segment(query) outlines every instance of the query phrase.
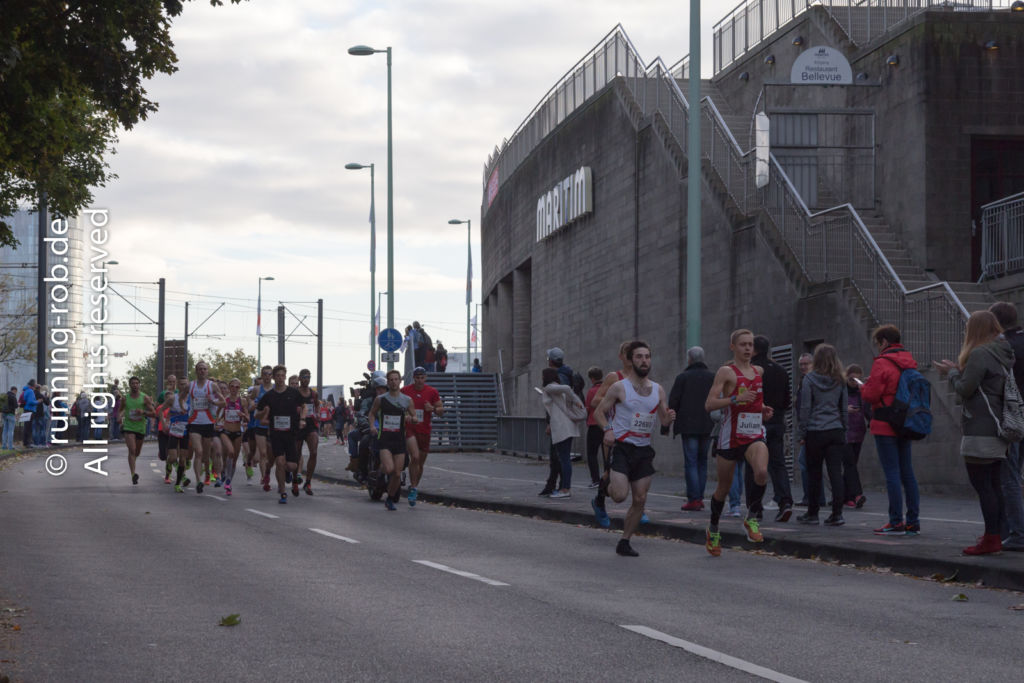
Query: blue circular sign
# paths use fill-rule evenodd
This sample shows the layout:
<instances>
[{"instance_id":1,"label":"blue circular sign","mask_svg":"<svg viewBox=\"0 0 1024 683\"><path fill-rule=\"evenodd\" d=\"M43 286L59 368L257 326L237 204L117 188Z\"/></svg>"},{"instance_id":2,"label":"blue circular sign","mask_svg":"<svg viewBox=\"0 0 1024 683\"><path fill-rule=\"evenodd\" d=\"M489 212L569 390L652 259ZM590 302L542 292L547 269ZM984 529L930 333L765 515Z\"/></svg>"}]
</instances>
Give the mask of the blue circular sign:
<instances>
[{"instance_id":1,"label":"blue circular sign","mask_svg":"<svg viewBox=\"0 0 1024 683\"><path fill-rule=\"evenodd\" d=\"M386 328L379 333L378 339L378 343L381 349L387 352L395 352L402 346L402 335L396 328Z\"/></svg>"}]
</instances>

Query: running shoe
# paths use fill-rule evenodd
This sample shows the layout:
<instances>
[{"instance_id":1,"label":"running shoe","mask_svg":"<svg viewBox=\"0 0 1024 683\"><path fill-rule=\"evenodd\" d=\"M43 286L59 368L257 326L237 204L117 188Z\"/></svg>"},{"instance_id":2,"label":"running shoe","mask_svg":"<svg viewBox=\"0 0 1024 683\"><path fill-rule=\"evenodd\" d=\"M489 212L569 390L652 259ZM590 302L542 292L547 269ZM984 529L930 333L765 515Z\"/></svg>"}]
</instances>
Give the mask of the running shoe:
<instances>
[{"instance_id":1,"label":"running shoe","mask_svg":"<svg viewBox=\"0 0 1024 683\"><path fill-rule=\"evenodd\" d=\"M292 487L292 493L293 497L297 497L299 494L299 487L298 483L293 482Z\"/></svg>"},{"instance_id":2,"label":"running shoe","mask_svg":"<svg viewBox=\"0 0 1024 683\"><path fill-rule=\"evenodd\" d=\"M269 492L271 488L270 483L270 478L269 474L264 475L262 479L262 487L265 492Z\"/></svg>"},{"instance_id":3,"label":"running shoe","mask_svg":"<svg viewBox=\"0 0 1024 683\"><path fill-rule=\"evenodd\" d=\"M610 528L610 519L605 509L599 506L595 497L591 503L597 524L603 528Z\"/></svg>"},{"instance_id":4,"label":"running shoe","mask_svg":"<svg viewBox=\"0 0 1024 683\"><path fill-rule=\"evenodd\" d=\"M285 478L285 482L286 484L291 483L292 479L292 475L291 472L286 472Z\"/></svg>"},{"instance_id":5,"label":"running shoe","mask_svg":"<svg viewBox=\"0 0 1024 683\"><path fill-rule=\"evenodd\" d=\"M906 527L904 523L901 522L896 524L888 523L882 527L874 530L873 534L880 535L905 535Z\"/></svg>"},{"instance_id":6,"label":"running shoe","mask_svg":"<svg viewBox=\"0 0 1024 683\"><path fill-rule=\"evenodd\" d=\"M385 506L388 511L395 511L396 507L389 497L385 497L384 502Z\"/></svg>"},{"instance_id":7,"label":"running shoe","mask_svg":"<svg viewBox=\"0 0 1024 683\"><path fill-rule=\"evenodd\" d=\"M859 495L854 502L856 509L861 509L866 502L866 497L863 495Z\"/></svg>"},{"instance_id":8,"label":"running shoe","mask_svg":"<svg viewBox=\"0 0 1024 683\"><path fill-rule=\"evenodd\" d=\"M643 512L640 519L640 524L647 524L651 521L650 520L646 512Z\"/></svg>"},{"instance_id":9,"label":"running shoe","mask_svg":"<svg viewBox=\"0 0 1024 683\"><path fill-rule=\"evenodd\" d=\"M587 488L591 489L595 489L599 488L600 484L600 481L596 481L589 484Z\"/></svg>"},{"instance_id":10,"label":"running shoe","mask_svg":"<svg viewBox=\"0 0 1024 683\"><path fill-rule=\"evenodd\" d=\"M294 480L296 484L300 485L303 483L303 479L301 474L297 472L294 476Z\"/></svg>"},{"instance_id":11,"label":"running shoe","mask_svg":"<svg viewBox=\"0 0 1024 683\"><path fill-rule=\"evenodd\" d=\"M232 492L230 483L228 483L224 485L225 496L231 496Z\"/></svg>"},{"instance_id":12,"label":"running shoe","mask_svg":"<svg viewBox=\"0 0 1024 683\"><path fill-rule=\"evenodd\" d=\"M833 514L828 517L824 522L824 526L841 526L845 524L845 521L842 515L837 515Z\"/></svg>"},{"instance_id":13,"label":"running shoe","mask_svg":"<svg viewBox=\"0 0 1024 683\"><path fill-rule=\"evenodd\" d=\"M721 555L721 534L718 532L712 532L709 527L706 530L706 543L705 548L710 555L717 557Z\"/></svg>"},{"instance_id":14,"label":"running shoe","mask_svg":"<svg viewBox=\"0 0 1024 683\"><path fill-rule=\"evenodd\" d=\"M287 493L281 493L280 496L279 500L279 504L287 504L288 500L288 498Z\"/></svg>"},{"instance_id":15,"label":"running shoe","mask_svg":"<svg viewBox=\"0 0 1024 683\"><path fill-rule=\"evenodd\" d=\"M418 492L416 488L410 487L408 494L408 503L411 507L416 505L417 500L418 496Z\"/></svg>"},{"instance_id":16,"label":"running shoe","mask_svg":"<svg viewBox=\"0 0 1024 683\"><path fill-rule=\"evenodd\" d=\"M789 503L785 503L780 506L779 511L776 516L776 522L784 523L789 521L793 511L793 505Z\"/></svg>"},{"instance_id":17,"label":"running shoe","mask_svg":"<svg viewBox=\"0 0 1024 683\"><path fill-rule=\"evenodd\" d=\"M217 487L221 487L223 482L219 477L215 476L214 479L214 484L215 488Z\"/></svg>"},{"instance_id":18,"label":"running shoe","mask_svg":"<svg viewBox=\"0 0 1024 683\"><path fill-rule=\"evenodd\" d=\"M132 473L132 483L133 485L137 485L139 480L139 476L138 473L134 473L133 475Z\"/></svg>"},{"instance_id":19,"label":"running shoe","mask_svg":"<svg viewBox=\"0 0 1024 683\"><path fill-rule=\"evenodd\" d=\"M622 556L636 557L640 554L633 549L627 539L621 539L618 543L616 549L616 553Z\"/></svg>"},{"instance_id":20,"label":"running shoe","mask_svg":"<svg viewBox=\"0 0 1024 683\"><path fill-rule=\"evenodd\" d=\"M812 515L808 512L797 517L796 520L798 523L812 525L819 525L819 519L818 515Z\"/></svg>"},{"instance_id":21,"label":"running shoe","mask_svg":"<svg viewBox=\"0 0 1024 683\"><path fill-rule=\"evenodd\" d=\"M694 500L688 502L681 506L681 511L701 511L705 508L702 500Z\"/></svg>"},{"instance_id":22,"label":"running shoe","mask_svg":"<svg viewBox=\"0 0 1024 683\"><path fill-rule=\"evenodd\" d=\"M182 482L181 485L182 488L186 488L191 484L191 480L187 477L185 477Z\"/></svg>"},{"instance_id":23,"label":"running shoe","mask_svg":"<svg viewBox=\"0 0 1024 683\"><path fill-rule=\"evenodd\" d=\"M302 489L306 494L311 496L314 495L309 481L307 479L307 482L303 485Z\"/></svg>"},{"instance_id":24,"label":"running shoe","mask_svg":"<svg viewBox=\"0 0 1024 683\"><path fill-rule=\"evenodd\" d=\"M175 484L174 489L174 491L178 493L182 493L184 492L181 484Z\"/></svg>"},{"instance_id":25,"label":"running shoe","mask_svg":"<svg viewBox=\"0 0 1024 683\"><path fill-rule=\"evenodd\" d=\"M165 484L170 484L171 482L170 478L169 476L165 476L164 480Z\"/></svg>"},{"instance_id":26,"label":"running shoe","mask_svg":"<svg viewBox=\"0 0 1024 683\"><path fill-rule=\"evenodd\" d=\"M916 536L920 534L920 525L916 523L914 524L907 523L905 526L905 536Z\"/></svg>"},{"instance_id":27,"label":"running shoe","mask_svg":"<svg viewBox=\"0 0 1024 683\"><path fill-rule=\"evenodd\" d=\"M731 506L729 510L725 516L731 517L735 517L737 518L742 517L742 511L740 505Z\"/></svg>"},{"instance_id":28,"label":"running shoe","mask_svg":"<svg viewBox=\"0 0 1024 683\"><path fill-rule=\"evenodd\" d=\"M204 486L204 482L203 481L199 481L196 485L196 493L198 494L202 494Z\"/></svg>"},{"instance_id":29,"label":"running shoe","mask_svg":"<svg viewBox=\"0 0 1024 683\"><path fill-rule=\"evenodd\" d=\"M254 472L253 468L249 466L245 466L245 471L247 479L252 479Z\"/></svg>"},{"instance_id":30,"label":"running shoe","mask_svg":"<svg viewBox=\"0 0 1024 683\"><path fill-rule=\"evenodd\" d=\"M205 485L209 485L211 480L210 475L208 472L205 475L202 483Z\"/></svg>"},{"instance_id":31,"label":"running shoe","mask_svg":"<svg viewBox=\"0 0 1024 683\"><path fill-rule=\"evenodd\" d=\"M760 543L764 541L763 536L759 530L759 525L756 519L749 518L743 521L746 532L747 541L754 543Z\"/></svg>"},{"instance_id":32,"label":"running shoe","mask_svg":"<svg viewBox=\"0 0 1024 683\"><path fill-rule=\"evenodd\" d=\"M549 497L553 499L566 498L571 497L571 491L565 491L557 490L552 492Z\"/></svg>"}]
</instances>

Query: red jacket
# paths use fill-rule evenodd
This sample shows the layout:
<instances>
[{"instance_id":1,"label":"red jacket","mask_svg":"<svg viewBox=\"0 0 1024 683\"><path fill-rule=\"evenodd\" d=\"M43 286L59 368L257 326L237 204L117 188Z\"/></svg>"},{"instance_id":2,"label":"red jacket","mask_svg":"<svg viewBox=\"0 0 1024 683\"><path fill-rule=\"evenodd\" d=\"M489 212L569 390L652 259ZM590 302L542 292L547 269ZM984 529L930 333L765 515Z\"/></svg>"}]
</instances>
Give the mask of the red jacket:
<instances>
[{"instance_id":1,"label":"red jacket","mask_svg":"<svg viewBox=\"0 0 1024 683\"><path fill-rule=\"evenodd\" d=\"M917 363L909 352L901 344L893 344L884 350L873 362L868 379L861 390L862 399L871 404L873 412L882 406L887 406L891 404L897 389L901 372L900 369L917 369ZM875 435L888 436L898 436L888 423L873 418L870 423L870 432Z\"/></svg>"}]
</instances>

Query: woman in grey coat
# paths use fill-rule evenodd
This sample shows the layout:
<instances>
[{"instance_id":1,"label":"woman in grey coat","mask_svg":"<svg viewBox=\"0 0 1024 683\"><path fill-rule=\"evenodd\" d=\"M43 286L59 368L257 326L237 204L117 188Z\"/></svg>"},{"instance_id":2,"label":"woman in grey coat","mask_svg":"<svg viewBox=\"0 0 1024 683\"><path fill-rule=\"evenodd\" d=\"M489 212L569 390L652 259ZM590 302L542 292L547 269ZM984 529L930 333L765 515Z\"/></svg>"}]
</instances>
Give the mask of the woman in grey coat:
<instances>
[{"instance_id":1,"label":"woman in grey coat","mask_svg":"<svg viewBox=\"0 0 1024 683\"><path fill-rule=\"evenodd\" d=\"M1004 386L1007 374L1014 364L1014 355L1008 342L1002 336L1002 330L995 316L990 311L979 311L971 314L966 326L965 340L957 361L944 360L933 363L941 375L949 375L949 381L962 403L961 427L962 431L961 451L971 484L978 494L985 525L985 532L977 544L964 549L966 556L1001 552L1000 529L1003 511L1001 479L1001 467L1008 449L1008 443L999 436L998 418L1002 415Z\"/></svg>"},{"instance_id":2,"label":"woman in grey coat","mask_svg":"<svg viewBox=\"0 0 1024 683\"><path fill-rule=\"evenodd\" d=\"M800 389L798 424L798 441L806 446L808 512L798 517L796 521L807 524L817 524L821 493L823 461L827 467L832 489L832 514L824 521L827 526L840 526L844 524L842 509L844 502L842 463L847 450L848 398L845 374L835 348L828 344L819 344L814 350L812 371L806 375Z\"/></svg>"}]
</instances>

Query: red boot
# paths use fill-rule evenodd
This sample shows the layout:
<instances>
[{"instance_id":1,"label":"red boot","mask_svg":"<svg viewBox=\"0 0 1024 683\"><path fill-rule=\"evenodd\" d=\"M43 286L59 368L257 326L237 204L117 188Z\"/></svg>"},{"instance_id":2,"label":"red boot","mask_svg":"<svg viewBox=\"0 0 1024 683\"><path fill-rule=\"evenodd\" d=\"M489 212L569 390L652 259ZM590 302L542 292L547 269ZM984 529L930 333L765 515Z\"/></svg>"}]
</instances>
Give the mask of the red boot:
<instances>
[{"instance_id":1,"label":"red boot","mask_svg":"<svg viewBox=\"0 0 1024 683\"><path fill-rule=\"evenodd\" d=\"M984 534L979 539L976 545L968 547L963 550L963 555L982 555L987 554L1000 553L1002 549L1001 539L998 534Z\"/></svg>"}]
</instances>

